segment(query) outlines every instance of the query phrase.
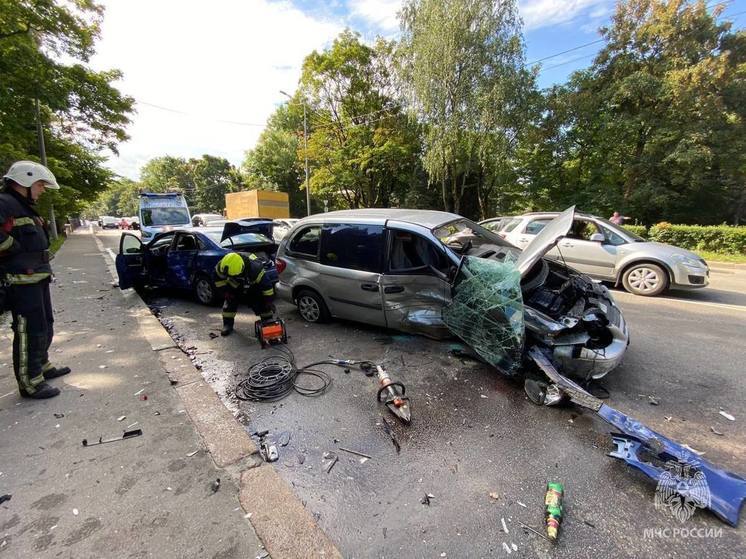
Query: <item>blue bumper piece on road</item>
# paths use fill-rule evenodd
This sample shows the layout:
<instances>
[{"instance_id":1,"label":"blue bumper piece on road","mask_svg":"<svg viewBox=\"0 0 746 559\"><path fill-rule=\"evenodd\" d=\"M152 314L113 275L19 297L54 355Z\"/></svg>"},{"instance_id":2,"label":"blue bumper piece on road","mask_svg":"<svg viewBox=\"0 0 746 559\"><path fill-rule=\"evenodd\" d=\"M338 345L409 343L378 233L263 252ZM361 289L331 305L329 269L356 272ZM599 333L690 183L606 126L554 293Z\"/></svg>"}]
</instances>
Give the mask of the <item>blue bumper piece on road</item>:
<instances>
[{"instance_id":1,"label":"blue bumper piece on road","mask_svg":"<svg viewBox=\"0 0 746 559\"><path fill-rule=\"evenodd\" d=\"M719 518L734 527L738 524L740 511L746 496L746 479L717 467L685 447L652 430L633 418L604 404L596 411L600 417L621 432L612 436L617 448L608 455L620 459L639 470L652 479L679 488L678 492L687 499L692 496L686 492L692 485L692 478L678 476L670 470L645 461L640 456L640 452L651 454L663 462L674 461L679 464L687 464L693 472L701 472L707 484L707 500L700 500L698 505L709 509Z\"/></svg>"}]
</instances>

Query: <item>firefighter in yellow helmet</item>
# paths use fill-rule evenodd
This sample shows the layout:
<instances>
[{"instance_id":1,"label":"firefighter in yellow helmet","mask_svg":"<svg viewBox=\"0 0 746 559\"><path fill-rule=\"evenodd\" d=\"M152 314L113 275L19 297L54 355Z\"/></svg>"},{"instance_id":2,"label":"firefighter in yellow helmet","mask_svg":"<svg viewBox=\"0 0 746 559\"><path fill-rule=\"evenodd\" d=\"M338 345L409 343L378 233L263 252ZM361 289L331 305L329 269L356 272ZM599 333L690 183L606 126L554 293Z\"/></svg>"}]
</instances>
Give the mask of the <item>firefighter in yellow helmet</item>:
<instances>
[{"instance_id":1,"label":"firefighter in yellow helmet","mask_svg":"<svg viewBox=\"0 0 746 559\"><path fill-rule=\"evenodd\" d=\"M240 300L244 297L255 313L260 319L265 320L273 317L273 307L272 303L275 295L273 284L266 273L264 266L265 261L252 253L236 252L230 252L219 261L215 269L216 279L215 286L224 290L224 300L222 316L223 320L222 336L229 336L233 331L235 318Z\"/></svg>"}]
</instances>

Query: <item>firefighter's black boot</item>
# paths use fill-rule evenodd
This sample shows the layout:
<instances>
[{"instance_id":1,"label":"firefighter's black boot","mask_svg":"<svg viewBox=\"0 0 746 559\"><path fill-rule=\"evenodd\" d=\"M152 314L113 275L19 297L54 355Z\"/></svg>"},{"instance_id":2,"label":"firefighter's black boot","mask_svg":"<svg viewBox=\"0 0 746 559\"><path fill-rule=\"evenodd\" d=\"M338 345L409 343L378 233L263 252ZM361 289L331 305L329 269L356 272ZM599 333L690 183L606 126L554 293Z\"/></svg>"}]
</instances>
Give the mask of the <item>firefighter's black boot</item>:
<instances>
[{"instance_id":1,"label":"firefighter's black boot","mask_svg":"<svg viewBox=\"0 0 746 559\"><path fill-rule=\"evenodd\" d=\"M36 399L46 399L54 397L60 394L60 390L57 388L50 385L45 382L43 382L34 387L35 389L33 393L29 393L22 389L20 391L22 397Z\"/></svg>"},{"instance_id":2,"label":"firefighter's black boot","mask_svg":"<svg viewBox=\"0 0 746 559\"><path fill-rule=\"evenodd\" d=\"M220 334L225 337L226 336L230 335L233 331L233 326L224 325L223 329L222 329Z\"/></svg>"},{"instance_id":3,"label":"firefighter's black boot","mask_svg":"<svg viewBox=\"0 0 746 559\"><path fill-rule=\"evenodd\" d=\"M72 370L68 367L53 367L43 372L45 380L48 380L60 377L69 374Z\"/></svg>"}]
</instances>

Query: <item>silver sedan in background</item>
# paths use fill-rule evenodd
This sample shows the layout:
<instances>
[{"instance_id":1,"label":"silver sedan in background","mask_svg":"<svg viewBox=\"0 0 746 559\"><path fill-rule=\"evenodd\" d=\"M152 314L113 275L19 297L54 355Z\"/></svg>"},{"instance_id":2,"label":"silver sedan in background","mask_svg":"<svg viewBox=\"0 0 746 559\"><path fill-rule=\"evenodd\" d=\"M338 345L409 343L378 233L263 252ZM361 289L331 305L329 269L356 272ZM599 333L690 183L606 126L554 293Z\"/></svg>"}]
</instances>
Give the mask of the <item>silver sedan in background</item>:
<instances>
[{"instance_id":1,"label":"silver sedan in background","mask_svg":"<svg viewBox=\"0 0 746 559\"><path fill-rule=\"evenodd\" d=\"M706 287L709 283L709 267L703 259L688 250L662 243L648 241L629 231L604 219L588 214L576 213L571 230L544 257L561 262L596 279L622 285L631 293L644 296L656 296L671 288L686 289ZM543 228L559 214L555 212L542 212L502 218L494 232L519 248L525 248ZM482 224L487 226L495 220L485 220Z\"/></svg>"}]
</instances>

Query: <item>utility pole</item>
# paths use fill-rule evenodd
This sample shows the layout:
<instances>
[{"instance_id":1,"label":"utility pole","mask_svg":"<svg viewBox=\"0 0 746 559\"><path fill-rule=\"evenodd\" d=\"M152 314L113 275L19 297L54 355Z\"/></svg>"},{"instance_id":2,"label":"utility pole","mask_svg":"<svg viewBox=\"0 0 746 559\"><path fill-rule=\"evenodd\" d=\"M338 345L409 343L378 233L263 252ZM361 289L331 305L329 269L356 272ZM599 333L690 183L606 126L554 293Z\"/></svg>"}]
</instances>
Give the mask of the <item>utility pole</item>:
<instances>
[{"instance_id":1,"label":"utility pole","mask_svg":"<svg viewBox=\"0 0 746 559\"><path fill-rule=\"evenodd\" d=\"M305 101L302 101L303 107L303 116L304 138L305 171L305 185L306 193L307 215L311 215L310 193L309 180L309 170L307 148L307 138L308 134L307 129L307 110ZM292 101L294 100L289 94L282 90L278 91Z\"/></svg>"},{"instance_id":2,"label":"utility pole","mask_svg":"<svg viewBox=\"0 0 746 559\"><path fill-rule=\"evenodd\" d=\"M47 167L47 162L44 137L43 128L41 120L39 99L38 96L35 100L35 114L36 120L39 151L41 162L41 164ZM49 222L50 226L49 228L52 239L58 239L56 221L53 203L50 206Z\"/></svg>"}]
</instances>

